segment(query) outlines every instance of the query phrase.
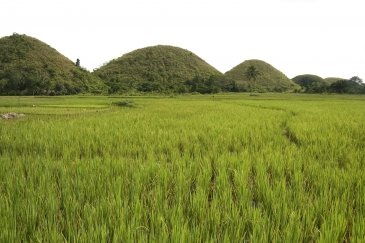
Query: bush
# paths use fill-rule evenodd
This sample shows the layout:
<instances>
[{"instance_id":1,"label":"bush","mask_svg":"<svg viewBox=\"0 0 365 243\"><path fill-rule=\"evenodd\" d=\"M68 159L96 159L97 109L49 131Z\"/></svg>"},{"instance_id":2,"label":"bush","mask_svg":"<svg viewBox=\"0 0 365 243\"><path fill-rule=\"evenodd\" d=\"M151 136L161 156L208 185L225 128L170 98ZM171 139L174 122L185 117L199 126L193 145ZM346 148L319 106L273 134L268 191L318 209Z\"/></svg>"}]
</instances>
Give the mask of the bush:
<instances>
[{"instance_id":1,"label":"bush","mask_svg":"<svg viewBox=\"0 0 365 243\"><path fill-rule=\"evenodd\" d=\"M136 106L133 100L120 100L122 101L117 101L112 103L113 105L121 107L127 107L131 108L136 107Z\"/></svg>"}]
</instances>

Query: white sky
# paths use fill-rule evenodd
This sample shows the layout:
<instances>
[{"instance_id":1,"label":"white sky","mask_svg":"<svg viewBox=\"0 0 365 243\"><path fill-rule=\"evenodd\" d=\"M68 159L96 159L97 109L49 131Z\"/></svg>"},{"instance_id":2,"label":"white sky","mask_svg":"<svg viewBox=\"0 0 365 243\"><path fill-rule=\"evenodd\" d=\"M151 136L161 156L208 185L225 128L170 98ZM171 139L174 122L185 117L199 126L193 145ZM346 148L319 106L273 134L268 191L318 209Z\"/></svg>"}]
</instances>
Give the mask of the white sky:
<instances>
[{"instance_id":1,"label":"white sky","mask_svg":"<svg viewBox=\"0 0 365 243\"><path fill-rule=\"evenodd\" d=\"M81 65L91 70L114 58L138 48L160 44L173 45L192 51L222 72L225 72L247 59L262 59L282 71L291 78L299 74L309 73L319 75L323 77L334 76L349 78L356 75L365 79L365 1L361 0L211 0L0 0L0 37L7 36L15 32L35 37L50 45L72 60L81 59Z\"/></svg>"}]
</instances>

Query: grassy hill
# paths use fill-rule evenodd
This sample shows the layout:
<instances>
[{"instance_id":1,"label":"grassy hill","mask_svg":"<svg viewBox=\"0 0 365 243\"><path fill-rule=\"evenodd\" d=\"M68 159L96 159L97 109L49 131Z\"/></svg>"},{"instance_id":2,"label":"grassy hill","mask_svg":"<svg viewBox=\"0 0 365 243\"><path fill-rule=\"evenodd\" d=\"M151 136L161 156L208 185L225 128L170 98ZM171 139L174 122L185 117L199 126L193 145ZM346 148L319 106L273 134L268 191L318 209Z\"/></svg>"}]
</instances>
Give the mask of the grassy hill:
<instances>
[{"instance_id":1,"label":"grassy hill","mask_svg":"<svg viewBox=\"0 0 365 243\"><path fill-rule=\"evenodd\" d=\"M321 77L316 75L310 74L302 74L304 75L299 75L293 78L292 80L298 84L300 85L304 85L308 83L319 82L324 82L324 79Z\"/></svg>"},{"instance_id":2,"label":"grassy hill","mask_svg":"<svg viewBox=\"0 0 365 243\"><path fill-rule=\"evenodd\" d=\"M294 83L285 75L281 72L269 64L263 61L259 60L247 60L225 73L225 76L227 79L231 79L237 82L241 89L249 91L253 91L254 90L262 92L271 91L284 91L293 90L299 87ZM249 76L250 69L256 71L255 77Z\"/></svg>"},{"instance_id":3,"label":"grassy hill","mask_svg":"<svg viewBox=\"0 0 365 243\"><path fill-rule=\"evenodd\" d=\"M215 75L220 75L220 72L193 53L187 50L171 46L158 45L144 48L133 51L111 61L94 72L95 74L105 81L110 88L110 93L124 92L132 90L146 92L154 91L159 92L190 92L186 83L198 77L205 79Z\"/></svg>"},{"instance_id":4,"label":"grassy hill","mask_svg":"<svg viewBox=\"0 0 365 243\"><path fill-rule=\"evenodd\" d=\"M301 86L304 92L315 93L319 92L323 92L325 90L329 83L319 76L311 74L302 74L304 75L299 75L293 78L292 80L296 83Z\"/></svg>"},{"instance_id":5,"label":"grassy hill","mask_svg":"<svg viewBox=\"0 0 365 243\"><path fill-rule=\"evenodd\" d=\"M0 94L7 95L45 95L74 94L84 92L98 92L106 88L99 78L95 77L87 71L77 66L70 60L48 45L34 38L24 35L14 34L11 36L0 38Z\"/></svg>"},{"instance_id":6,"label":"grassy hill","mask_svg":"<svg viewBox=\"0 0 365 243\"><path fill-rule=\"evenodd\" d=\"M344 78L332 77L327 77L329 78L325 78L324 81L325 82L330 85L333 83L338 82L336 81L344 80Z\"/></svg>"}]
</instances>

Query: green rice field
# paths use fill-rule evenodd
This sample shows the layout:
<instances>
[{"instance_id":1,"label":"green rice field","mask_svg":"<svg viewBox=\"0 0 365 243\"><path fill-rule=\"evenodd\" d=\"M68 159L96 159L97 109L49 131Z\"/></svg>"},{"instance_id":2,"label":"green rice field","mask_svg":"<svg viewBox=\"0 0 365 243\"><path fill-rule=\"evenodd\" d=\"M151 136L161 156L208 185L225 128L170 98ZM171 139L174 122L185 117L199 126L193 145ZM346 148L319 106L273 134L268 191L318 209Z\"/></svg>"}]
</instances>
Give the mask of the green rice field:
<instances>
[{"instance_id":1,"label":"green rice field","mask_svg":"<svg viewBox=\"0 0 365 243\"><path fill-rule=\"evenodd\" d=\"M239 94L206 95L123 97L68 96L58 97L0 97L0 114L11 112L24 113L26 117L10 120L0 120L0 242L365 242L365 96L285 94Z\"/></svg>"}]
</instances>

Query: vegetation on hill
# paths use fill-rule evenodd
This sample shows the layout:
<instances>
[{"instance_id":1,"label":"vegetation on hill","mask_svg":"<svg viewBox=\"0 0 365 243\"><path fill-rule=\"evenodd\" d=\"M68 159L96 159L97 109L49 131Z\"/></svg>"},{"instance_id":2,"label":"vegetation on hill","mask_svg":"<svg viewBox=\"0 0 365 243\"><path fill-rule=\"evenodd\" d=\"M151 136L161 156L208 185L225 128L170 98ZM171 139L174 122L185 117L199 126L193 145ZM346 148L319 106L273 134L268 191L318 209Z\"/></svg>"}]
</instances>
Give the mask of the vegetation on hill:
<instances>
[{"instance_id":1,"label":"vegetation on hill","mask_svg":"<svg viewBox=\"0 0 365 243\"><path fill-rule=\"evenodd\" d=\"M309 74L296 76L291 81L281 72L266 62L259 60L247 60L228 71L224 75L192 52L181 48L161 45L143 48L133 51L113 60L91 73L81 67L79 58L74 63L50 46L34 38L24 35L15 34L0 39L0 95L62 95L84 93L124 93L145 92L168 93L195 93L242 92L246 91L269 92L276 92L291 91L313 93L365 93L365 86L360 78L356 76L349 79L336 78L332 77L324 79L318 76Z\"/></svg>"},{"instance_id":2,"label":"vegetation on hill","mask_svg":"<svg viewBox=\"0 0 365 243\"><path fill-rule=\"evenodd\" d=\"M331 93L353 93L351 94L365 93L365 87L362 80L359 77L355 76L349 79L333 78L328 78L324 79L318 76L309 74L305 74L303 75L299 75L293 78L293 81L300 85L302 87L302 91L308 93L322 93L326 92Z\"/></svg>"},{"instance_id":3,"label":"vegetation on hill","mask_svg":"<svg viewBox=\"0 0 365 243\"><path fill-rule=\"evenodd\" d=\"M341 93L360 94L365 94L365 85L363 82L363 80L356 76L353 77L349 79L345 79L339 80L333 83L328 86L327 91L331 93Z\"/></svg>"},{"instance_id":4,"label":"vegetation on hill","mask_svg":"<svg viewBox=\"0 0 365 243\"><path fill-rule=\"evenodd\" d=\"M329 78L324 78L324 82L325 82L330 85L331 84L335 82L340 80L344 80L344 78L334 77L327 77Z\"/></svg>"},{"instance_id":5,"label":"vegetation on hill","mask_svg":"<svg viewBox=\"0 0 365 243\"><path fill-rule=\"evenodd\" d=\"M263 61L259 60L247 60L225 73L225 77L228 79L234 80L237 84L239 91L251 91L268 92L277 91L279 92L293 90L299 87L294 83L287 77L281 72L269 64Z\"/></svg>"},{"instance_id":6,"label":"vegetation on hill","mask_svg":"<svg viewBox=\"0 0 365 243\"><path fill-rule=\"evenodd\" d=\"M177 47L158 45L144 48L133 51L111 61L95 71L95 74L105 81L110 88L109 93L120 93L132 91L149 92L176 92L181 93L190 92L194 92L197 86L203 86L204 91L209 93L210 87L217 83L221 74L214 68L199 57L191 52Z\"/></svg>"},{"instance_id":7,"label":"vegetation on hill","mask_svg":"<svg viewBox=\"0 0 365 243\"><path fill-rule=\"evenodd\" d=\"M77 66L70 60L48 45L34 38L24 35L14 34L11 36L0 38L0 94L5 95L57 95L83 93L83 92L98 93L105 90L105 86L99 78L95 77L87 71Z\"/></svg>"},{"instance_id":8,"label":"vegetation on hill","mask_svg":"<svg viewBox=\"0 0 365 243\"><path fill-rule=\"evenodd\" d=\"M326 88L327 84L324 80L324 79L316 75L308 74L302 74L304 75L299 75L293 78L292 80L296 83L302 87L302 91L304 92L313 93L317 93L324 92Z\"/></svg>"}]
</instances>

